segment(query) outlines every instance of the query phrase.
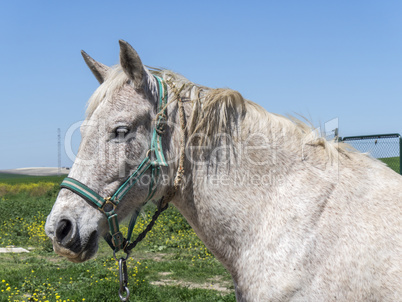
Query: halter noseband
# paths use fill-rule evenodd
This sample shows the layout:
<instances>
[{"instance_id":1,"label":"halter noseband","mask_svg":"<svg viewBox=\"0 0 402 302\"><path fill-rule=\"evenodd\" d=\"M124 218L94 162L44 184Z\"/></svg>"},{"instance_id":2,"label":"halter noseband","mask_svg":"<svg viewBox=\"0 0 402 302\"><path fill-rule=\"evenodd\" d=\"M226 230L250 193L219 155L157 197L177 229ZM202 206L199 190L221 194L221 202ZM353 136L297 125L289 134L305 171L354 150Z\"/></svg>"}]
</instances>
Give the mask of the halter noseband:
<instances>
[{"instance_id":1,"label":"halter noseband","mask_svg":"<svg viewBox=\"0 0 402 302\"><path fill-rule=\"evenodd\" d=\"M166 119L166 107L168 94L166 83L159 76L154 76L158 84L159 99L158 102L158 116L153 133L150 147L144 159L134 172L128 178L115 192L112 196L104 198L84 184L70 177L66 177L61 184L61 188L65 188L77 194L91 204L97 207L107 218L110 232L103 236L115 253L116 252L123 249L128 255L128 251L125 250L130 241L131 237L139 211L134 212L129 224L127 237L126 239L120 231L117 216L115 209L126 194L138 181L145 172L149 169L151 170L151 178L148 195L143 204L152 199L156 191L156 186L157 178L160 172L160 167L164 166L168 166L163 153L162 144L162 136Z\"/></svg>"}]
</instances>

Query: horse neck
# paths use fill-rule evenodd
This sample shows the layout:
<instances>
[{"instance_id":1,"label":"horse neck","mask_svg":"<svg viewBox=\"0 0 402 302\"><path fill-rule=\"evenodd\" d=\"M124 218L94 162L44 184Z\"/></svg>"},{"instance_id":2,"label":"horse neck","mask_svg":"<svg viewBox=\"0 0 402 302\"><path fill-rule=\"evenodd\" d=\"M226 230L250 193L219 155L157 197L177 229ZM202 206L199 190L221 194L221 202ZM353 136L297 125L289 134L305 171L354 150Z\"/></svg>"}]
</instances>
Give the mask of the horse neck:
<instances>
[{"instance_id":1,"label":"horse neck","mask_svg":"<svg viewBox=\"0 0 402 302\"><path fill-rule=\"evenodd\" d=\"M235 267L236 259L241 253L246 253L251 240L260 240L259 235L261 231L274 233L275 222L291 220L294 209L294 199L307 194L302 191L303 186L299 183L308 176L317 178L317 193L322 186L324 193L332 189L332 183L319 184L317 175L311 174L311 168L305 164L302 157L303 151L303 137L291 121L256 109L251 106L248 110L240 129L240 135L231 141L218 140L213 150L200 146L197 160L205 160L202 165L187 158L185 169L186 180L173 202L195 230L197 234L221 262L234 274L238 273ZM319 197L314 195L305 197L313 203ZM285 207L288 211L277 211ZM306 205L306 209L311 209L310 205ZM310 215L307 210L305 216Z\"/></svg>"},{"instance_id":2,"label":"horse neck","mask_svg":"<svg viewBox=\"0 0 402 302\"><path fill-rule=\"evenodd\" d=\"M185 180L173 202L201 238L213 252L225 263L224 257L218 255L223 251L229 253L227 247L236 245L235 241L240 238L223 239L216 235L215 231L227 228L239 231L248 227L242 224L241 221L248 221L239 215L246 214L243 207L250 207L241 200L247 200L248 194L244 188L251 188L242 182L249 182L248 177L254 174L255 167L250 167L247 156L244 152L244 147L253 147L256 143L248 140L248 136L240 134L235 141L217 140L213 146L200 145L194 147L190 136L187 142L185 169ZM179 127L175 127L175 131L172 136L171 148L176 152L173 156L178 157ZM186 119L191 120L192 108L190 103L185 103ZM178 114L171 116L173 124L178 125ZM175 162L170 170L175 172L178 166ZM260 199L248 200L256 206ZM231 242L223 248L219 243L227 242L227 239ZM264 176L267 171L258 168L260 174ZM263 135L268 136L270 132L265 129ZM248 129L238 129L246 134ZM224 162L219 162L218 157L224 158ZM201 151L192 152L191 147ZM175 112L174 106L170 112ZM253 154L254 158L260 156ZM247 143L251 146L243 146ZM230 184L236 184L235 188ZM268 154L273 153L268 150Z\"/></svg>"}]
</instances>

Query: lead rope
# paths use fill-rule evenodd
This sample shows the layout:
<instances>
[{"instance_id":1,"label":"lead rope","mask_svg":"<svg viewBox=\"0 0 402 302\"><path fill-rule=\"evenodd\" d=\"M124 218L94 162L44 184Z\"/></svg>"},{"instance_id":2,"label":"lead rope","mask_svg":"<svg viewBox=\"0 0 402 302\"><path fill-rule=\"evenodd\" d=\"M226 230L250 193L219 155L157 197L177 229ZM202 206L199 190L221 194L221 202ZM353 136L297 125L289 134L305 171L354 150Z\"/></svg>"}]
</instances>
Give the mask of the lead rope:
<instances>
[{"instance_id":1,"label":"lead rope","mask_svg":"<svg viewBox=\"0 0 402 302\"><path fill-rule=\"evenodd\" d=\"M123 249L126 254L126 257L121 257L118 261L114 251L114 257L119 264L119 277L120 281L119 296L121 301L129 301L130 292L127 286L128 280L127 266L126 261L130 254L131 250L135 248L137 244L145 238L147 234L153 227L161 213L167 209L171 200L172 200L179 188L183 180L184 172L185 149L186 133L185 113L182 98L180 97L180 93L183 89L184 85L179 89L170 81L166 81L172 89L177 98L171 101L158 113L156 118L162 113L162 115L168 105L176 99L178 103L180 126L181 126L180 145L180 150L179 165L175 177L173 188L167 192L167 194L160 199L157 210L154 214L150 222L147 226L137 237L131 244L127 244Z\"/></svg>"},{"instance_id":2,"label":"lead rope","mask_svg":"<svg viewBox=\"0 0 402 302\"><path fill-rule=\"evenodd\" d=\"M118 262L119 266L119 277L120 281L119 296L121 301L128 301L130 294L130 292L127 286L128 281L127 266L126 261L128 258L132 249L136 247L137 244L145 238L147 234L153 227L157 219L161 213L167 209L169 204L167 202L164 206L164 197L162 197L158 205L158 209L153 216L150 223L147 226L137 237L133 242L134 243L128 244L124 249L125 254L126 252L126 257L122 257L118 260L117 259L114 251L114 258Z\"/></svg>"}]
</instances>

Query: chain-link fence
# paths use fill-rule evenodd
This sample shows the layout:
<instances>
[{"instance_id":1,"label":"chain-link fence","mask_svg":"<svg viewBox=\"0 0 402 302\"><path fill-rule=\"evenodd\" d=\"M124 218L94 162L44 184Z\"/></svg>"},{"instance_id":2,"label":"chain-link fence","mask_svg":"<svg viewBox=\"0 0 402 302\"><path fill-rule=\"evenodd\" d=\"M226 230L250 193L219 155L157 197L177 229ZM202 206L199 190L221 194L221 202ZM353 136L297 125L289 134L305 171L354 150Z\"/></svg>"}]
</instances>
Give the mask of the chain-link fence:
<instances>
[{"instance_id":1,"label":"chain-link fence","mask_svg":"<svg viewBox=\"0 0 402 302\"><path fill-rule=\"evenodd\" d=\"M398 173L402 174L402 164L401 160L402 154L402 139L400 134L383 134L381 135L351 136L349 137L340 138L340 141L346 142L353 147L358 150L362 152L368 153L372 156L381 160Z\"/></svg>"}]
</instances>

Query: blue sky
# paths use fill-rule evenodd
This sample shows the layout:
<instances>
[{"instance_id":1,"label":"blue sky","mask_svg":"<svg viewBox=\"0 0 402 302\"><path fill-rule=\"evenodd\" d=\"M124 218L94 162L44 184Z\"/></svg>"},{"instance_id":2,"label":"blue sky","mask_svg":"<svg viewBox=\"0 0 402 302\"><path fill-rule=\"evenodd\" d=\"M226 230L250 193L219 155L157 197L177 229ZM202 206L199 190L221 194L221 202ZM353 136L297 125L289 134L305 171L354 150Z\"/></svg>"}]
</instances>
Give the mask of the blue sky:
<instances>
[{"instance_id":1,"label":"blue sky","mask_svg":"<svg viewBox=\"0 0 402 302\"><path fill-rule=\"evenodd\" d=\"M80 53L81 48L106 66L118 63L119 39L127 40L138 52L144 64L169 68L182 74L194 82L212 87L228 87L239 91L246 98L258 103L271 112L282 114L301 114L318 126L337 117L341 136L402 132L402 1L320 1L176 1L17 1L0 2L0 89L0 169L36 166L57 166L57 128L61 128L63 144L66 132L74 124L84 119L86 102L98 84L84 63ZM71 166L72 162L62 148L62 166ZM73 137L75 150L79 136L76 131Z\"/></svg>"}]
</instances>

